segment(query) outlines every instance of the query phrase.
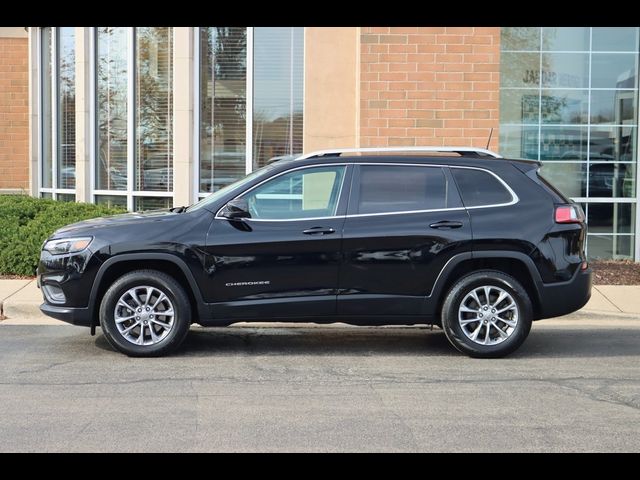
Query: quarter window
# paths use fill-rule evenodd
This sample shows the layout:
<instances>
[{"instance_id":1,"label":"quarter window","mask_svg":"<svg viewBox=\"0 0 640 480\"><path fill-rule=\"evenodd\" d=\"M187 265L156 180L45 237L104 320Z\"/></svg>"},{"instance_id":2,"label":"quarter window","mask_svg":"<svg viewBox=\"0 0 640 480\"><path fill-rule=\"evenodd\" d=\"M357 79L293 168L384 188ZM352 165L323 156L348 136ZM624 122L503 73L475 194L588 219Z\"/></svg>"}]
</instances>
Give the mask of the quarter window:
<instances>
[{"instance_id":1,"label":"quarter window","mask_svg":"<svg viewBox=\"0 0 640 480\"><path fill-rule=\"evenodd\" d=\"M512 195L507 191L502 183L495 177L487 172L480 170L453 168L452 171L461 194L465 207L471 207L495 205L508 203L513 200Z\"/></svg>"},{"instance_id":2,"label":"quarter window","mask_svg":"<svg viewBox=\"0 0 640 480\"><path fill-rule=\"evenodd\" d=\"M345 170L345 166L334 166L303 169L284 174L256 188L243 197L247 199L252 218L263 219L295 219L334 216L336 213L340 191Z\"/></svg>"},{"instance_id":3,"label":"quarter window","mask_svg":"<svg viewBox=\"0 0 640 480\"><path fill-rule=\"evenodd\" d=\"M450 208L460 206L454 197L456 188L451 189L442 168L436 167L408 166L386 166L362 165L360 169L359 198L356 214L367 214L401 212Z\"/></svg>"}]
</instances>

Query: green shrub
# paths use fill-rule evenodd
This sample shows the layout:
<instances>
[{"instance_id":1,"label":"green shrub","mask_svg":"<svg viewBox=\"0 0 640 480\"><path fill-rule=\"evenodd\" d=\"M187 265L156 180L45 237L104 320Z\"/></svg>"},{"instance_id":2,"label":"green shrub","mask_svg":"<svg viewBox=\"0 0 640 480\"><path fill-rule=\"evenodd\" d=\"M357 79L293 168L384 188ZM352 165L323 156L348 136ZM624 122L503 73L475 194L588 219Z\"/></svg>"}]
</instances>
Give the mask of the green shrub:
<instances>
[{"instance_id":1,"label":"green shrub","mask_svg":"<svg viewBox=\"0 0 640 480\"><path fill-rule=\"evenodd\" d=\"M0 195L0 275L34 275L43 241L57 229L74 222L102 216L124 213L122 209L105 207L100 205L68 202L61 202L45 199L40 199L22 195Z\"/></svg>"}]
</instances>

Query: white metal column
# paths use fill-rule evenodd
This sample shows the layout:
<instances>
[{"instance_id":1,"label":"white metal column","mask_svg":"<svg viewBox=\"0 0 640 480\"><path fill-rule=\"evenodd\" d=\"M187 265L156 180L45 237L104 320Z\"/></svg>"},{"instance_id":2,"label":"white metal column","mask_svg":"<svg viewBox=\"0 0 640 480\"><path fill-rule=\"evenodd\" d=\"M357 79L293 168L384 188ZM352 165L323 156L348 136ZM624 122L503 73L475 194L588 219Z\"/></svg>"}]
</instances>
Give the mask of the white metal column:
<instances>
[{"instance_id":1,"label":"white metal column","mask_svg":"<svg viewBox=\"0 0 640 480\"><path fill-rule=\"evenodd\" d=\"M246 42L247 48L246 85L246 92L245 96L246 100L246 141L245 139L246 147L246 174L249 174L253 169L253 65L254 67L253 57L254 27L247 27L247 31L246 34L247 38Z\"/></svg>"},{"instance_id":2,"label":"white metal column","mask_svg":"<svg viewBox=\"0 0 640 480\"><path fill-rule=\"evenodd\" d=\"M132 193L134 188L134 165L136 148L135 147L135 76L135 27L127 27L128 31L127 54L127 145L127 209L132 212L134 208L134 202Z\"/></svg>"}]
</instances>

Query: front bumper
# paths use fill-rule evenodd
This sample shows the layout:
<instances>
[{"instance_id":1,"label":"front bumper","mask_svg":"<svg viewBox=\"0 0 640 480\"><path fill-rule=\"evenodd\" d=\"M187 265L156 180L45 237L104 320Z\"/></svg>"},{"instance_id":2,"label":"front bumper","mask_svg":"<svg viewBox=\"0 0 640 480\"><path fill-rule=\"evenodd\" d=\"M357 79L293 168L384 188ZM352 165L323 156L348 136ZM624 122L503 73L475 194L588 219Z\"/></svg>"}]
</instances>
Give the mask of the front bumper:
<instances>
[{"instance_id":1,"label":"front bumper","mask_svg":"<svg viewBox=\"0 0 640 480\"><path fill-rule=\"evenodd\" d=\"M568 314L580 309L588 302L591 296L592 280L592 270L589 268L585 270L578 270L572 279L564 282L553 284L543 284L539 290L540 310L536 319L549 318Z\"/></svg>"},{"instance_id":2,"label":"front bumper","mask_svg":"<svg viewBox=\"0 0 640 480\"><path fill-rule=\"evenodd\" d=\"M85 326L91 326L92 322L92 316L89 308L70 307L62 306L57 306L46 303L42 303L40 307L41 312L48 316L74 325Z\"/></svg>"}]
</instances>

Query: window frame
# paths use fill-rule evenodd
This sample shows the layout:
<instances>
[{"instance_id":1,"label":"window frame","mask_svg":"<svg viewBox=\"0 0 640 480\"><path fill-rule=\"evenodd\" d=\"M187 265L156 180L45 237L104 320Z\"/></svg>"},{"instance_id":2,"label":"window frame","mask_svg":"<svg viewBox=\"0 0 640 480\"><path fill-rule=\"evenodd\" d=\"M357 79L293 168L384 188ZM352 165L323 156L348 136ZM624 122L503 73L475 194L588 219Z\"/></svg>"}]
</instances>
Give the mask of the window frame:
<instances>
[{"instance_id":1,"label":"window frame","mask_svg":"<svg viewBox=\"0 0 640 480\"><path fill-rule=\"evenodd\" d=\"M91 27L89 38L90 62L89 70L90 98L89 107L90 129L89 148L90 156L89 163L90 175L89 196L91 203L97 203L97 197L104 196L111 196L122 197L126 199L126 207L128 211L134 211L136 197L148 197L169 198L171 206L174 197L175 185L171 191L153 191L135 190L134 172L136 159L136 95L136 80L137 76L136 67L137 44L136 39L136 27L120 27L126 29L127 37L127 49L126 53L127 63L127 188L123 190L96 189L98 172L96 166L99 152L97 125L98 125L98 109L96 104L98 100L97 81L98 39L98 27ZM175 31L173 27L166 27L171 29L171 36L172 48L175 48ZM174 65L170 71L173 78L175 66ZM172 106L172 114L175 119L175 113ZM172 89L176 88L174 83Z\"/></svg>"},{"instance_id":2,"label":"window frame","mask_svg":"<svg viewBox=\"0 0 640 480\"><path fill-rule=\"evenodd\" d=\"M314 220L344 218L346 217L346 205L350 196L348 191L345 195L345 191L350 190L352 171L353 173L353 165L346 162L341 162L337 163L329 163L306 165L287 169L283 171L264 179L256 184L237 194L218 209L214 219L230 220L220 215L226 204L231 201L241 198L260 186L281 176L300 170L324 167L344 167L345 169L342 179L336 203L336 213L330 216L310 217L284 219L242 218L246 221L259 222L290 222Z\"/></svg>"},{"instance_id":3,"label":"window frame","mask_svg":"<svg viewBox=\"0 0 640 480\"><path fill-rule=\"evenodd\" d=\"M39 65L37 105L38 119L38 171L37 175L38 197L43 198L43 193L49 194L53 200L57 200L59 195L73 195L77 202L77 165L74 173L76 177L76 188L58 188L59 181L58 174L59 167L58 163L59 159L58 150L60 143L60 137L58 129L60 108L59 93L59 71L58 67L59 53L59 28L75 28L73 27L40 27L37 32L36 43L37 57ZM49 130L49 135L51 139L51 187L43 187L44 161L43 154L45 150L44 146L45 138L45 129ZM50 118L44 118L44 103L46 99L44 90L45 84L44 78L45 72L44 64L45 60L51 62L51 88L49 102ZM50 42L50 58L46 57L43 48L43 37L46 33L49 28ZM77 46L77 39L74 31L74 38Z\"/></svg>"}]
</instances>

